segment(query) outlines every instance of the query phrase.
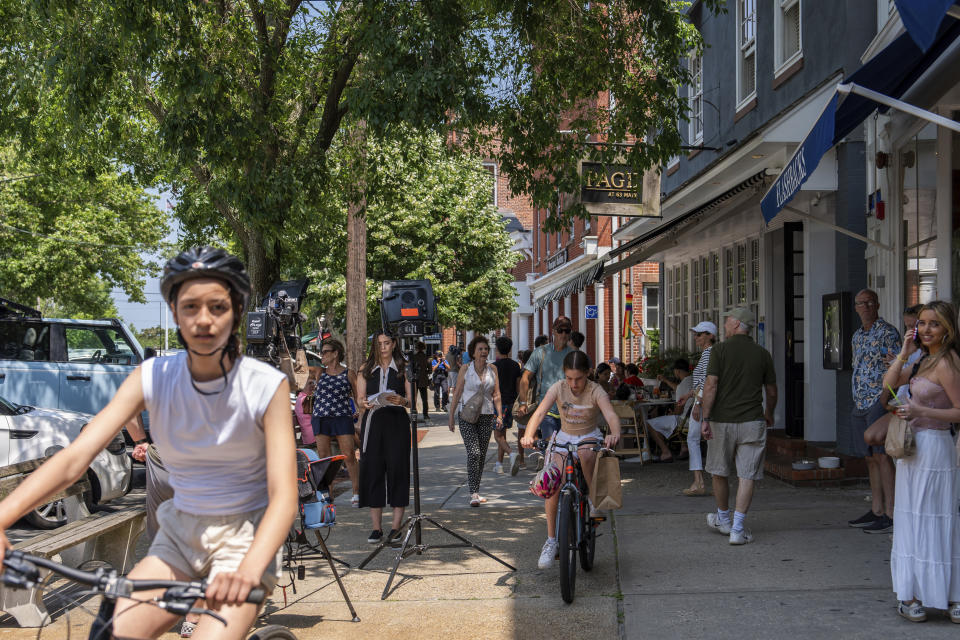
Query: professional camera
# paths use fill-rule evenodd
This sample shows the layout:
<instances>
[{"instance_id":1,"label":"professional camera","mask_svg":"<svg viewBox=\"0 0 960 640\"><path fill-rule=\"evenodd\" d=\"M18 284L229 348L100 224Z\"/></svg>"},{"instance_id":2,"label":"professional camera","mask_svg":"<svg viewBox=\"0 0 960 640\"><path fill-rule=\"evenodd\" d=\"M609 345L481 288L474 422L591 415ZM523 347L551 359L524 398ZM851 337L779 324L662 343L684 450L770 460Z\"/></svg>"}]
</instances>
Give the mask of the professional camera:
<instances>
[{"instance_id":1,"label":"professional camera","mask_svg":"<svg viewBox=\"0 0 960 640\"><path fill-rule=\"evenodd\" d=\"M380 301L382 327L391 331L395 337L419 337L437 332L435 300L430 280L395 280L383 282L382 297Z\"/></svg>"},{"instance_id":2,"label":"professional camera","mask_svg":"<svg viewBox=\"0 0 960 640\"><path fill-rule=\"evenodd\" d=\"M300 311L309 283L308 278L275 283L270 289L260 305L247 313L246 331L247 345L246 354L269 363L280 369L281 358L288 355L295 356L302 347L300 341L300 324L306 319Z\"/></svg>"}]
</instances>

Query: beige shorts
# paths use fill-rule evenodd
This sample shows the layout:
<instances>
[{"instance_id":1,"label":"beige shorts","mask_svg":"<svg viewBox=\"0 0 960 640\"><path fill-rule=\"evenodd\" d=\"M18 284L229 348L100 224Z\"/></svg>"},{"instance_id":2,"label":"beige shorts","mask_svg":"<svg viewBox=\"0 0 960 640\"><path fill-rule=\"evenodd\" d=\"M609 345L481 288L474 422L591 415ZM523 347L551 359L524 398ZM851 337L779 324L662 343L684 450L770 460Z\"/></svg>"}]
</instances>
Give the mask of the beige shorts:
<instances>
[{"instance_id":1,"label":"beige shorts","mask_svg":"<svg viewBox=\"0 0 960 640\"><path fill-rule=\"evenodd\" d=\"M212 579L217 573L235 571L241 563L252 543L256 529L263 516L265 509L238 514L201 516L182 512L174 507L173 500L168 500L160 505L156 512L159 530L147 554L154 556L196 581L203 578ZM269 596L279 580L282 560L282 546L261 578L261 584Z\"/></svg>"},{"instance_id":2,"label":"beige shorts","mask_svg":"<svg viewBox=\"0 0 960 640\"><path fill-rule=\"evenodd\" d=\"M728 477L732 474L734 464L739 478L751 480L762 480L767 430L765 420L737 423L709 422L712 433L712 439L708 441L708 446L705 470L714 476Z\"/></svg>"}]
</instances>

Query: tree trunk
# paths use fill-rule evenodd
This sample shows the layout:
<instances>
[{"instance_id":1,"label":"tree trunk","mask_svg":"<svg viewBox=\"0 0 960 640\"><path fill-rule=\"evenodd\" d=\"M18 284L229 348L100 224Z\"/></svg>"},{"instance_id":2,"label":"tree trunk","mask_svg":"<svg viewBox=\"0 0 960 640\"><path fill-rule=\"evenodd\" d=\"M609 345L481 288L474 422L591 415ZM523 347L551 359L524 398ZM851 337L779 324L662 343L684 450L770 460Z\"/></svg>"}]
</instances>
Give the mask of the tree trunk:
<instances>
[{"instance_id":1,"label":"tree trunk","mask_svg":"<svg viewBox=\"0 0 960 640\"><path fill-rule=\"evenodd\" d=\"M246 235L246 242L243 243L246 261L246 266L251 282L251 297L248 308L254 308L260 303L267 292L279 276L277 258L268 256L262 237L256 233L250 233Z\"/></svg>"},{"instance_id":2,"label":"tree trunk","mask_svg":"<svg viewBox=\"0 0 960 640\"><path fill-rule=\"evenodd\" d=\"M366 268L366 242L365 199L359 198L357 202L351 202L348 206L348 231L346 285L346 335L347 367L357 371L362 365L366 355L367 315Z\"/></svg>"}]
</instances>

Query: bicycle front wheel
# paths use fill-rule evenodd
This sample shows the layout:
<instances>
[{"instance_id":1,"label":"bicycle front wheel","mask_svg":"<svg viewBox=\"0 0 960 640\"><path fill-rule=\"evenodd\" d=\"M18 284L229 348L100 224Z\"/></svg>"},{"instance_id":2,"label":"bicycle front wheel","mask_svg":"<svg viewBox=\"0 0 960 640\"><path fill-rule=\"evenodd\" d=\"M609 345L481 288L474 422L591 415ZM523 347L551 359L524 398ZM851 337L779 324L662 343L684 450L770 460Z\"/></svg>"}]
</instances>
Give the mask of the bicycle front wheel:
<instances>
[{"instance_id":1,"label":"bicycle front wheel","mask_svg":"<svg viewBox=\"0 0 960 640\"><path fill-rule=\"evenodd\" d=\"M279 625L269 625L258 630L247 638L250 640L297 640L297 637L286 627Z\"/></svg>"},{"instance_id":2,"label":"bicycle front wheel","mask_svg":"<svg viewBox=\"0 0 960 640\"><path fill-rule=\"evenodd\" d=\"M576 579L578 546L577 539L577 529L579 521L577 510L577 505L572 494L566 492L561 494L559 504L559 512L557 536L558 540L561 594L564 602L570 603L574 600Z\"/></svg>"}]
</instances>

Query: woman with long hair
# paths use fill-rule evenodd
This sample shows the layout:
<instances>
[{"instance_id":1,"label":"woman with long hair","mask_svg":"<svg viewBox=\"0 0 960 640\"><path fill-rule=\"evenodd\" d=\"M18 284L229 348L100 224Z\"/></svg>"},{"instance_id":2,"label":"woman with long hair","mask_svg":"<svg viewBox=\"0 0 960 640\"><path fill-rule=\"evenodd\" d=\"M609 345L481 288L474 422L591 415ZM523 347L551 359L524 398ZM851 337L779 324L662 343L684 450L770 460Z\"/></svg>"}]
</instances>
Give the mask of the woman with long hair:
<instances>
[{"instance_id":1,"label":"woman with long hair","mask_svg":"<svg viewBox=\"0 0 960 640\"><path fill-rule=\"evenodd\" d=\"M572 351L565 356L562 364L564 377L549 388L527 424L522 443L524 447L533 448L535 434L548 410L556 403L561 415L560 431L551 436L551 443L567 444L578 443L586 439L602 440L607 448L613 449L619 440L621 432L620 421L607 395L598 384L587 379L591 361L582 351ZM557 550L556 525L559 492L545 500L547 538L538 561L538 568L545 569L552 566ZM576 454L580 460L588 486L592 480L596 454L588 448L584 448ZM605 438L599 428L599 418L602 413L609 427L609 433ZM565 454L553 452L553 461L563 468Z\"/></svg>"},{"instance_id":2,"label":"woman with long hair","mask_svg":"<svg viewBox=\"0 0 960 640\"><path fill-rule=\"evenodd\" d=\"M316 382L312 420L312 431L315 436L318 455L322 458L331 456L331 440L336 438L341 454L346 456L345 464L352 484L351 505L359 506L359 488L358 467L354 450L354 436L353 409L350 404L350 398L356 397L357 385L356 373L341 365L345 359L345 347L339 340L328 338L321 343L320 354L324 368Z\"/></svg>"},{"instance_id":3,"label":"woman with long hair","mask_svg":"<svg viewBox=\"0 0 960 640\"><path fill-rule=\"evenodd\" d=\"M454 413L460 413L459 424L467 455L467 472L470 495L469 504L474 508L487 501L479 493L479 487L486 454L494 425L502 426L503 418L497 368L487 362L490 350L489 341L482 335L474 338L468 345L469 363L462 368L450 401L449 424L450 432L454 431ZM475 423L465 420L460 410L465 402L469 402L477 393L482 397L480 413Z\"/></svg>"},{"instance_id":4,"label":"woman with long hair","mask_svg":"<svg viewBox=\"0 0 960 640\"><path fill-rule=\"evenodd\" d=\"M392 528L387 537L387 542L400 533L405 507L409 504L411 431L408 411L413 391L405 375L406 364L398 342L389 332L381 330L374 334L368 357L361 369L357 387L357 406L362 409L361 454L359 469L359 507L369 507L373 529L367 540L372 544L383 541L382 524L382 512L386 503L392 507Z\"/></svg>"},{"instance_id":5,"label":"woman with long hair","mask_svg":"<svg viewBox=\"0 0 960 640\"><path fill-rule=\"evenodd\" d=\"M919 314L916 329L904 339L900 354L892 361L884 377L884 385L891 388L909 383L909 396L899 401L896 414L907 421L915 434L916 450L914 455L896 460L896 479L892 550L890 563L893 589L898 599L898 614L912 622L926 621L925 607L948 609L951 621L960 624L960 487L957 470L957 455L950 429L951 423L960 422L960 338L958 332L956 308L947 302L935 301L924 305ZM911 367L905 365L917 349L924 351L921 359Z\"/></svg>"}]
</instances>

